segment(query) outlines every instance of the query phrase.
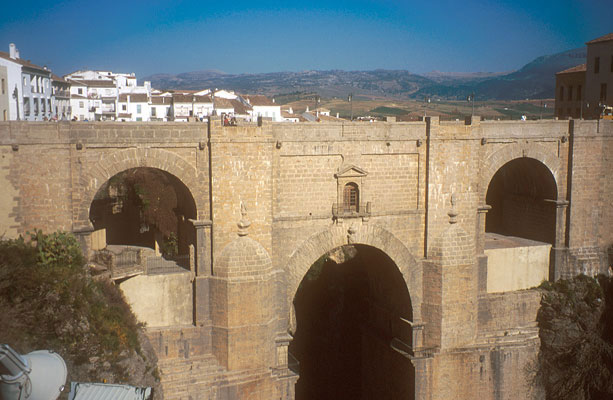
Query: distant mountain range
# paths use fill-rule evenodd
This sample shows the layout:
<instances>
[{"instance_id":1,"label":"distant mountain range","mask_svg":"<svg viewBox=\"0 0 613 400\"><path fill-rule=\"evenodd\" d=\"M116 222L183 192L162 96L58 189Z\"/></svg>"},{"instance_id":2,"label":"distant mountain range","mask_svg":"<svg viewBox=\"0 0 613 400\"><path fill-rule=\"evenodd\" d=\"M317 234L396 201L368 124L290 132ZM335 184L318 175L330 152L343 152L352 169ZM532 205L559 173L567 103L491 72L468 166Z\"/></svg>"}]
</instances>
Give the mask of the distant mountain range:
<instances>
[{"instance_id":1,"label":"distant mountain range","mask_svg":"<svg viewBox=\"0 0 613 400\"><path fill-rule=\"evenodd\" d=\"M536 99L554 97L556 72L584 63L586 58L586 48L580 48L552 55L539 57L517 71L494 73L483 72L471 73L450 73L434 71L423 75L414 74L404 70L347 71L340 70L262 73L254 74L228 74L218 71L199 71L176 74L156 74L142 79L151 82L153 87L163 89L187 89L222 88L237 91L241 93L262 94L269 96L300 92L314 92L323 97L345 97L352 92L355 98L393 98L400 99L429 97L447 99L465 99L467 95L474 92L478 100L498 99L502 100Z\"/></svg>"}]
</instances>

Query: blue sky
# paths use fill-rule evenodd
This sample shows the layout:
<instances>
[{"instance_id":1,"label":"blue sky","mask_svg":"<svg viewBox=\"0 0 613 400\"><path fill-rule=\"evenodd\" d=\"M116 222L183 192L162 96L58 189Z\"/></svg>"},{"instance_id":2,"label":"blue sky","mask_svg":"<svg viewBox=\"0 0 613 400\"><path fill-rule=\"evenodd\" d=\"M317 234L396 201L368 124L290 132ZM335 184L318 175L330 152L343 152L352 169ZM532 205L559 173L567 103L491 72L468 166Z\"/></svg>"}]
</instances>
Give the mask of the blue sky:
<instances>
[{"instance_id":1,"label":"blue sky","mask_svg":"<svg viewBox=\"0 0 613 400\"><path fill-rule=\"evenodd\" d=\"M7 51L9 43L14 42L20 50L21 56L39 65L48 65L55 73L64 74L81 68L108 69L120 72L135 72L139 78L155 73L176 73L210 69L233 73L245 73L341 69L346 70L405 69L418 74L434 70L458 72L505 71L519 68L536 57L583 46L586 41L613 31L610 0L553 0L477 1L472 0L394 1L339 0L332 2L288 2L261 0L224 2L168 0L131 1L24 1L5 4L0 19L0 50Z\"/></svg>"}]
</instances>

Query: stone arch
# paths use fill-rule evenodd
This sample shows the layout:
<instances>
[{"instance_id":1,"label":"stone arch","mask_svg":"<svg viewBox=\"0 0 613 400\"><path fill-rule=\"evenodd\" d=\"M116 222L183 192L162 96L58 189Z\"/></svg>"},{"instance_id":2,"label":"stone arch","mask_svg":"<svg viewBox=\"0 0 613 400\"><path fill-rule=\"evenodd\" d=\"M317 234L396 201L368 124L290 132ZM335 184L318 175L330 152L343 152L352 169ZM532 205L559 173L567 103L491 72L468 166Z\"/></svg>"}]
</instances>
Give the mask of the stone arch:
<instances>
[{"instance_id":1,"label":"stone arch","mask_svg":"<svg viewBox=\"0 0 613 400\"><path fill-rule=\"evenodd\" d=\"M288 281L287 299L290 313L289 318L290 330L296 327L295 314L293 307L293 299L303 278L315 261L330 251L347 244L361 244L374 247L382 251L396 264L402 275L410 295L412 307L413 323L419 323L421 319L421 307L423 295L422 280L422 266L413 256L404 244L388 230L376 224L364 224L356 228L347 229L347 227L337 225L327 230L318 233L310 237L295 250L287 263Z\"/></svg>"},{"instance_id":2,"label":"stone arch","mask_svg":"<svg viewBox=\"0 0 613 400\"><path fill-rule=\"evenodd\" d=\"M133 148L110 153L92 166L87 168L79 177L80 200L74 211L76 229L92 227L89 218L89 208L97 192L103 184L116 174L129 169L143 167L155 168L167 172L180 180L190 191L195 202L199 220L205 209L207 197L201 188L198 170L183 158L171 152L160 149L138 149Z\"/></svg>"},{"instance_id":3,"label":"stone arch","mask_svg":"<svg viewBox=\"0 0 613 400\"><path fill-rule=\"evenodd\" d=\"M481 204L485 204L485 201L489 185L496 172L501 169L504 165L513 160L524 157L532 158L539 161L549 169L555 181L557 189L557 198L561 198L561 187L560 182L563 177L560 176L561 170L560 162L558 157L550 151L542 146L534 143L527 144L511 144L495 152L482 161L481 172L480 198Z\"/></svg>"}]
</instances>

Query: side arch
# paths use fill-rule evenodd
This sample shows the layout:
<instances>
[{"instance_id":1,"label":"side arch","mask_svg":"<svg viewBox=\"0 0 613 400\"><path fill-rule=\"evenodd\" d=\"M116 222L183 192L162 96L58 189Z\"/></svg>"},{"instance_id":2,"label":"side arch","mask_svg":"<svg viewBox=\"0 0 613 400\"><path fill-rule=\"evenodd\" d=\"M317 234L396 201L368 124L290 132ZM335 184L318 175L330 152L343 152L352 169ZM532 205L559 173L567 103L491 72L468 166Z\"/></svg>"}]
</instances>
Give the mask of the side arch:
<instances>
[{"instance_id":1,"label":"side arch","mask_svg":"<svg viewBox=\"0 0 613 400\"><path fill-rule=\"evenodd\" d=\"M293 308L293 299L303 278L313 263L323 255L341 246L349 244L362 244L374 247L382 251L389 256L399 269L403 277L411 298L413 322L418 324L421 320L421 307L423 295L422 278L422 265L413 256L404 244L388 230L376 224L369 224L354 228L336 226L313 235L300 245L291 255L286 268L288 274L287 299L290 313L289 320L290 328L295 328L295 314Z\"/></svg>"},{"instance_id":2,"label":"side arch","mask_svg":"<svg viewBox=\"0 0 613 400\"><path fill-rule=\"evenodd\" d=\"M104 183L117 174L128 169L143 167L155 168L170 173L180 180L190 191L194 199L199 219L204 216L200 215L207 209L205 204L208 198L205 191L206 184L202 180L196 168L183 158L171 152L160 149L136 149L132 148L114 152L104 157L90 167L85 167L78 180L80 202L75 205L73 211L74 225L76 229L91 227L89 219L89 208L97 192Z\"/></svg>"},{"instance_id":3,"label":"side arch","mask_svg":"<svg viewBox=\"0 0 613 400\"><path fill-rule=\"evenodd\" d=\"M481 170L480 204L485 204L487 192L490 183L496 172L509 162L515 159L525 157L532 158L540 162L547 167L553 176L557 187L557 199L562 198L561 187L561 179L564 178L560 176L561 170L560 159L553 153L541 145L531 143L527 144L514 144L506 146L490 155L482 161Z\"/></svg>"}]
</instances>

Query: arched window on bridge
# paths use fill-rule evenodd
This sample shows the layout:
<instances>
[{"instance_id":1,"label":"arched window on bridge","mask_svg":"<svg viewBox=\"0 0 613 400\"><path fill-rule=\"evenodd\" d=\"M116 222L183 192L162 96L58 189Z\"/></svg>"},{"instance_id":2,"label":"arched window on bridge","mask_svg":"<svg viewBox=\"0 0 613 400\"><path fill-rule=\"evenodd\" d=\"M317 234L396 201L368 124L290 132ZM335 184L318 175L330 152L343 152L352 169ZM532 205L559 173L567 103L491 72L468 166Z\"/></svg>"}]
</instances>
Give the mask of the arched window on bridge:
<instances>
[{"instance_id":1,"label":"arched window on bridge","mask_svg":"<svg viewBox=\"0 0 613 400\"><path fill-rule=\"evenodd\" d=\"M357 184L353 182L345 184L343 195L343 207L345 212L359 212L359 189Z\"/></svg>"}]
</instances>

